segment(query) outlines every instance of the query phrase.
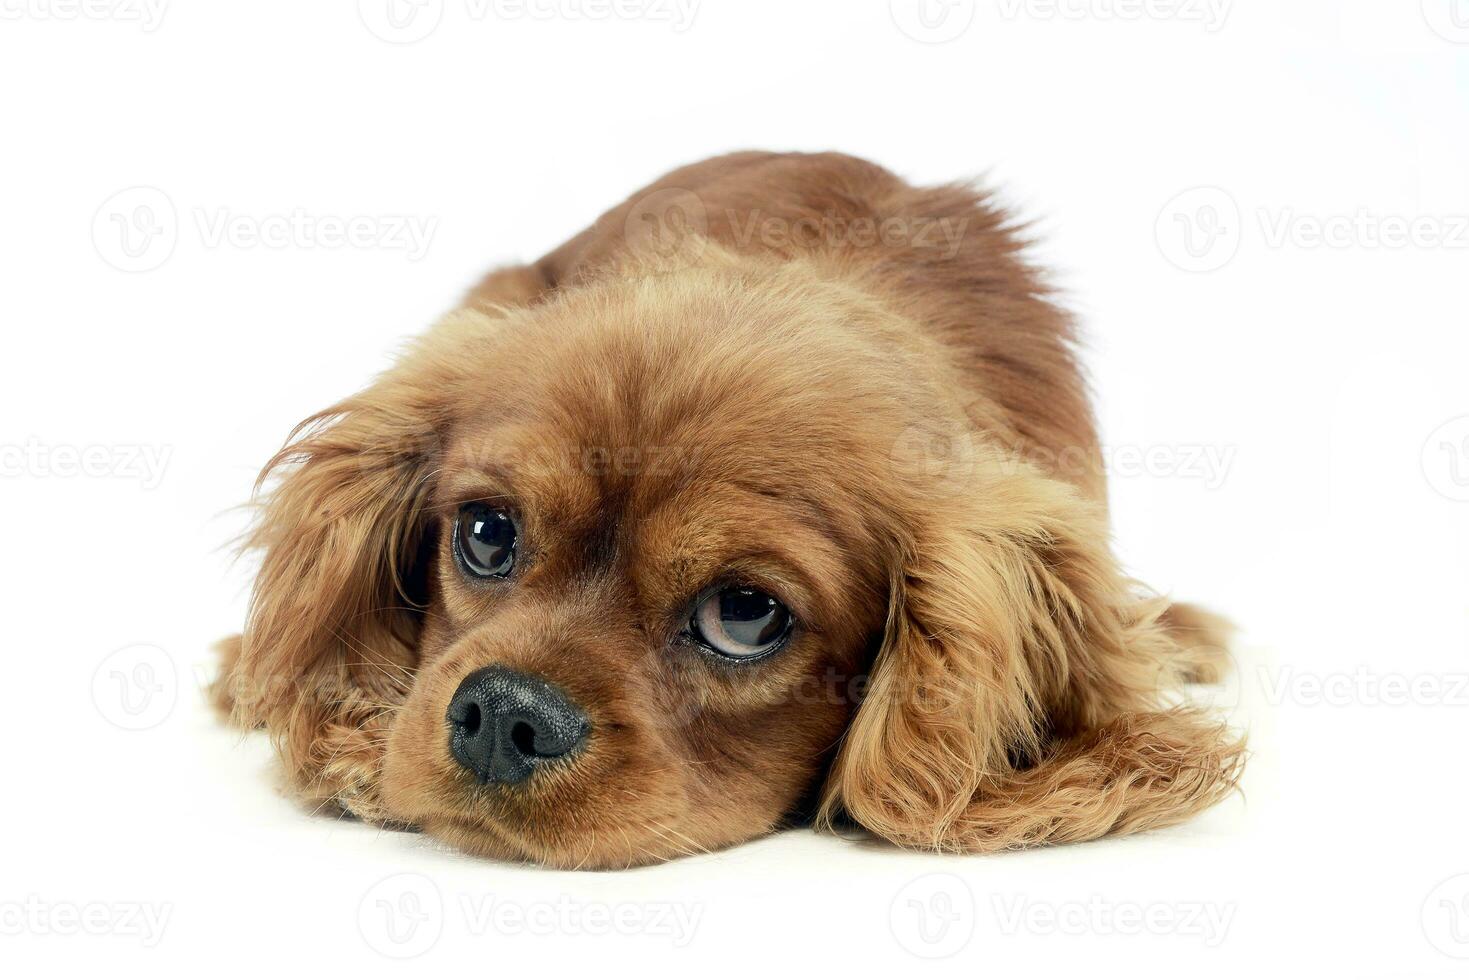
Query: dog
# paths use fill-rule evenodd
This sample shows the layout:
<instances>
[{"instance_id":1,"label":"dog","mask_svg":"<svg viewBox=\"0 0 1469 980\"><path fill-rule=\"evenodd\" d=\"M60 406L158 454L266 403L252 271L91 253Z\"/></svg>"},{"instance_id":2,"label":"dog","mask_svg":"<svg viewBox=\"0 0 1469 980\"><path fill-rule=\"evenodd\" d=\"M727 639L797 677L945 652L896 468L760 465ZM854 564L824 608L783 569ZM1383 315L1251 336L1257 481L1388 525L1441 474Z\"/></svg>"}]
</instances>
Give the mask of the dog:
<instances>
[{"instance_id":1,"label":"dog","mask_svg":"<svg viewBox=\"0 0 1469 980\"><path fill-rule=\"evenodd\" d=\"M1071 321L1025 256L1021 230L989 194L964 184L917 189L877 165L842 154L741 152L674 170L535 263L493 271L367 389L305 420L261 473L259 517L245 542L261 559L243 634L225 641L215 701L236 723L269 731L290 786L304 801L389 826L414 827L474 854L564 868L622 868L727 847L793 824L874 836L907 848L968 853L1086 840L1175 824L1218 802L1238 785L1245 741L1176 690L1218 674L1229 627L1221 618L1150 593L1124 576L1109 548L1105 475Z\"/></svg>"}]
</instances>

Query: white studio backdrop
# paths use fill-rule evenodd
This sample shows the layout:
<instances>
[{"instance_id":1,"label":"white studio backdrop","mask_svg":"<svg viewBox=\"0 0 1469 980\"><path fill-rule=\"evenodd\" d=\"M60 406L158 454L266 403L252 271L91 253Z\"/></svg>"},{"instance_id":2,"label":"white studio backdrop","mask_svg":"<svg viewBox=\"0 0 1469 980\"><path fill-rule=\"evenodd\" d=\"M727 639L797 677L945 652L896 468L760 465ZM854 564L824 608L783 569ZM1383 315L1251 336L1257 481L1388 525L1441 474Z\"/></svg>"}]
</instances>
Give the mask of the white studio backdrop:
<instances>
[{"instance_id":1,"label":"white studio backdrop","mask_svg":"<svg viewBox=\"0 0 1469 980\"><path fill-rule=\"evenodd\" d=\"M711 0L368 0L327 4L166 0L0 0L0 323L6 664L0 702L7 790L0 829L0 965L13 977L91 970L130 975L394 972L949 975L1235 976L1264 969L1349 976L1458 977L1469 963L1469 755L1469 384L1469 6L1454 0L875 0L817 3ZM491 265L539 256L646 181L680 163L744 147L845 150L923 183L980 177L1036 227L1037 249L1084 326L1109 467L1116 540L1130 570L1150 585L1222 610L1243 625L1236 679L1217 696L1253 734L1244 793L1185 827L1124 840L991 857L930 856L796 831L710 856L625 873L573 874L470 860L421 838L308 815L277 793L266 742L219 728L201 699L214 641L241 626L252 567L229 560L254 475L296 421L359 387Z\"/></svg>"}]
</instances>

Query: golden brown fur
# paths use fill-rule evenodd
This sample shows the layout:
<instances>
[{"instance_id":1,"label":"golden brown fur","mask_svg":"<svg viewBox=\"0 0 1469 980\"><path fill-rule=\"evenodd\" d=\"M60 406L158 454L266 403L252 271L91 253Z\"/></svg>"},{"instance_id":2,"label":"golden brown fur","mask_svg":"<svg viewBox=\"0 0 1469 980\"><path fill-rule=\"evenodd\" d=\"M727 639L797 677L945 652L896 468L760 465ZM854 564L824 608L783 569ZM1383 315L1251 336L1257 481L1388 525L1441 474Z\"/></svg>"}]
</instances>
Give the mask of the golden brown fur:
<instances>
[{"instance_id":1,"label":"golden brown fur","mask_svg":"<svg viewBox=\"0 0 1469 980\"><path fill-rule=\"evenodd\" d=\"M243 637L227 642L218 698L240 723L266 727L302 796L381 822L416 826L476 853L575 867L621 867L737 843L804 815L824 826L848 820L903 846L969 852L1092 838L1177 823L1217 801L1236 784L1243 746L1213 719L1169 699L1169 686L1210 676L1226 629L1220 620L1148 595L1124 577L1110 551L1098 446L1066 318L1049 300L1004 214L966 186L914 189L876 166L842 155L737 153L672 172L536 264L494 272L371 387L305 422L261 476L271 483L251 543L264 557ZM518 787L479 786L448 757L444 709L462 676L493 663L548 677L586 707L594 728L587 750ZM732 575L782 598L800 623L787 648L759 664L721 665L682 649L675 635L690 595ZM467 500L499 500L521 515L528 559L513 580L469 589L449 558L445 530ZM956 235L936 243L921 230L942 221Z\"/></svg>"}]
</instances>

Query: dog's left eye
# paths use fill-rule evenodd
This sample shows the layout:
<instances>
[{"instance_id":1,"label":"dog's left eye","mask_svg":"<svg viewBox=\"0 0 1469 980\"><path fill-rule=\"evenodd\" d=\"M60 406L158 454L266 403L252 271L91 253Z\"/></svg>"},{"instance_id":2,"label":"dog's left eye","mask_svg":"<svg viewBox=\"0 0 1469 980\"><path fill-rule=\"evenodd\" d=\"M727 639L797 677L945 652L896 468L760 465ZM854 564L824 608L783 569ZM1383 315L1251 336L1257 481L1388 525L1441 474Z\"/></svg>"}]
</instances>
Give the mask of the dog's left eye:
<instances>
[{"instance_id":1,"label":"dog's left eye","mask_svg":"<svg viewBox=\"0 0 1469 980\"><path fill-rule=\"evenodd\" d=\"M793 618L785 606L773 597L756 589L741 587L728 587L707 596L697 605L688 630L696 640L720 654L733 660L751 660L770 653L784 642L791 630Z\"/></svg>"},{"instance_id":2,"label":"dog's left eye","mask_svg":"<svg viewBox=\"0 0 1469 980\"><path fill-rule=\"evenodd\" d=\"M479 577L506 577L513 568L517 535L514 521L508 511L477 503L467 505L460 510L455 529L455 549L462 565L470 574Z\"/></svg>"}]
</instances>

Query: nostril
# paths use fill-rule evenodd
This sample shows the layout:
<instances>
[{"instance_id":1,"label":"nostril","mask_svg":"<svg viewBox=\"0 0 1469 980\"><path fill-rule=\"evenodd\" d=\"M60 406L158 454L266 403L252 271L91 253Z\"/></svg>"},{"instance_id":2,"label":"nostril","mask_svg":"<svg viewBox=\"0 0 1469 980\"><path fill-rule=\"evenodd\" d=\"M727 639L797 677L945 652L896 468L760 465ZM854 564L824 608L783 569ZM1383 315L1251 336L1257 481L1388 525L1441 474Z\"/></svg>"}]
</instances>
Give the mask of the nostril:
<instances>
[{"instance_id":1,"label":"nostril","mask_svg":"<svg viewBox=\"0 0 1469 980\"><path fill-rule=\"evenodd\" d=\"M482 723L482 713L478 704L471 703L465 708L460 726L467 737L472 737L478 733Z\"/></svg>"},{"instance_id":2,"label":"nostril","mask_svg":"<svg viewBox=\"0 0 1469 980\"><path fill-rule=\"evenodd\" d=\"M518 721L512 727L509 734L512 743L522 756L529 758L539 755L535 748L536 731L532 725L524 721Z\"/></svg>"}]
</instances>

